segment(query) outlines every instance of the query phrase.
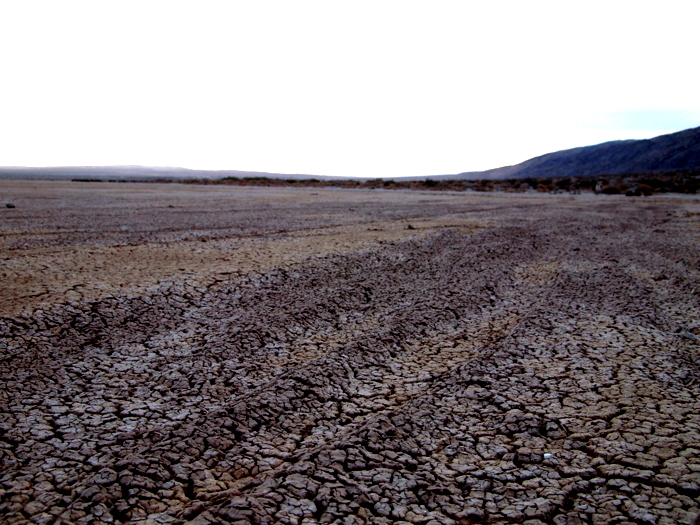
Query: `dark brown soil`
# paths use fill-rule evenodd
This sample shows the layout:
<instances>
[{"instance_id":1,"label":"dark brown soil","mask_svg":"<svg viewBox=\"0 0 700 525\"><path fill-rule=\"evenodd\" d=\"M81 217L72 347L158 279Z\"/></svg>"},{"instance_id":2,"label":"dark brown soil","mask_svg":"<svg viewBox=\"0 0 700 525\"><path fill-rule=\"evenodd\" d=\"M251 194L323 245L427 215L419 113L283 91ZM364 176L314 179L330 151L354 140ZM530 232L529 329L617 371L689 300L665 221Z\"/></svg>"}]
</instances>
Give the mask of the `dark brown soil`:
<instances>
[{"instance_id":1,"label":"dark brown soil","mask_svg":"<svg viewBox=\"0 0 700 525\"><path fill-rule=\"evenodd\" d=\"M696 523L700 512L700 303L700 200L689 198L443 194L322 190L220 189L149 185L147 191L128 185L46 184L35 189L3 182L2 192L18 207L2 211L2 273L35 279L55 272L44 295L23 294L16 278L5 293L0 345L0 522L5 523L502 523ZM49 207L48 194L69 205ZM82 261L84 272L63 275ZM161 218L148 211L164 203ZM82 278L80 297L69 294ZM128 215L130 230L118 229ZM241 213L225 215L230 204Z\"/></svg>"}]
</instances>

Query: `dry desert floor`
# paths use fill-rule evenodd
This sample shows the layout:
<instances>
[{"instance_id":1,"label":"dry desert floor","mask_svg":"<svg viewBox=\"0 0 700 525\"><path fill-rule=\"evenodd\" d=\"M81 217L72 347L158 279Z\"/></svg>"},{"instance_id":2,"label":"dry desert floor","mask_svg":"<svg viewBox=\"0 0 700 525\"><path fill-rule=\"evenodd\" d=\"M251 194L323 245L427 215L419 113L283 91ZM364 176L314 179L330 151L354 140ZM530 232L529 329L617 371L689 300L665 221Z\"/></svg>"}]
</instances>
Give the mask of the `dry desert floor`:
<instances>
[{"instance_id":1,"label":"dry desert floor","mask_svg":"<svg viewBox=\"0 0 700 525\"><path fill-rule=\"evenodd\" d=\"M620 197L616 196L332 190L142 184L0 181L0 523L139 523L143 524L362 523L695 524L700 513L700 198L693 196Z\"/></svg>"}]
</instances>

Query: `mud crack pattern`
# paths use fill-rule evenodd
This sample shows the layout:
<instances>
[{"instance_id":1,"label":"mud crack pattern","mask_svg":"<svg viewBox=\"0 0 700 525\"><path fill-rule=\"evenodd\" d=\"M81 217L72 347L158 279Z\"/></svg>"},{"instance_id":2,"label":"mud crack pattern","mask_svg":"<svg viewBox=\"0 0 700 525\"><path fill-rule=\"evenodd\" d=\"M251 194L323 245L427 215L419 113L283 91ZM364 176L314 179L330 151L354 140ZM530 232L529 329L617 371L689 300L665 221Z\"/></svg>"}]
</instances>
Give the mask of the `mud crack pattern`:
<instances>
[{"instance_id":1,"label":"mud crack pattern","mask_svg":"<svg viewBox=\"0 0 700 525\"><path fill-rule=\"evenodd\" d=\"M661 206L618 210L612 223L605 207L587 213L558 207L529 222L505 213L500 223L474 233L450 228L368 250L322 257L200 286L175 281L142 294L69 303L0 321L2 351L0 515L3 523L370 523L557 523L697 523L700 498L700 452L698 246L687 223L665 219L664 233L653 232L669 211Z\"/></svg>"}]
</instances>

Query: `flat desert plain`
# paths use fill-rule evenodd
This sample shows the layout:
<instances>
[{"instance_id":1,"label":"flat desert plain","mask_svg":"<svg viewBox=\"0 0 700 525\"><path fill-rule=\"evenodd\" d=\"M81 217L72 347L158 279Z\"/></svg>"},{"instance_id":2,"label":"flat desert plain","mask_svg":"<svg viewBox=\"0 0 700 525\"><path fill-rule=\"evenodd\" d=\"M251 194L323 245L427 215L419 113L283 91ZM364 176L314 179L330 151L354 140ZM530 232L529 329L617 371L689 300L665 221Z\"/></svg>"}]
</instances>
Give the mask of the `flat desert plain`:
<instances>
[{"instance_id":1,"label":"flat desert plain","mask_svg":"<svg viewBox=\"0 0 700 525\"><path fill-rule=\"evenodd\" d=\"M694 524L700 512L700 202L697 196L659 195L644 199L615 196L292 189L148 184L0 181L0 523L140 523L144 524L363 523Z\"/></svg>"}]
</instances>

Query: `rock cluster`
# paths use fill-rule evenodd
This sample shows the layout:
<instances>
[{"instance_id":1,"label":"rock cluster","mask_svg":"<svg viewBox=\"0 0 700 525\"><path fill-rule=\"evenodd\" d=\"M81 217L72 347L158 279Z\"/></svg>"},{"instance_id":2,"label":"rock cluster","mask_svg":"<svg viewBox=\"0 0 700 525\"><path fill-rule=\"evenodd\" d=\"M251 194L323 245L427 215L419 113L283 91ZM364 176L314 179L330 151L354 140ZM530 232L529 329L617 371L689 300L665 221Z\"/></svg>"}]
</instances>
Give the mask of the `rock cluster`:
<instances>
[{"instance_id":1,"label":"rock cluster","mask_svg":"<svg viewBox=\"0 0 700 525\"><path fill-rule=\"evenodd\" d=\"M540 222L503 221L473 235L449 230L359 253L326 257L202 287L178 281L145 294L65 304L0 321L0 422L0 521L4 523L290 523L404 523L441 524L492 523L563 524L603 523L694 524L700 513L700 428L698 264L700 250L679 224L677 236L652 233L659 210L641 208L610 223L605 215L557 210Z\"/></svg>"}]
</instances>

